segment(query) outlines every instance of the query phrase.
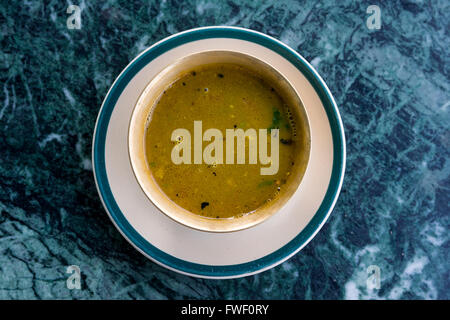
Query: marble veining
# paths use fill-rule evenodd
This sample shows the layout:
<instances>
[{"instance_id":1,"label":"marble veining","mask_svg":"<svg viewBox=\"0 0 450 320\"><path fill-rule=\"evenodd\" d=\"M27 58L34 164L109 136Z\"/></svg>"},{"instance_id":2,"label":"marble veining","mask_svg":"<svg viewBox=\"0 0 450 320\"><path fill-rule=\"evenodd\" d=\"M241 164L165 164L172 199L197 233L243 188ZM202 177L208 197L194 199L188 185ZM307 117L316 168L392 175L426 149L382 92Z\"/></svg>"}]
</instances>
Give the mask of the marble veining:
<instances>
[{"instance_id":1,"label":"marble veining","mask_svg":"<svg viewBox=\"0 0 450 320\"><path fill-rule=\"evenodd\" d=\"M68 3L53 1L3 1L0 5L0 219L0 299L214 299L450 299L449 261L450 115L449 1L338 1L208 1L72 1L81 8L81 29L67 29ZM130 246L113 226L103 209L94 184L91 159L92 136L97 113L109 87L128 62L149 45L174 33L196 27L209 25L228 25L246 27L266 33L287 43L310 61L327 83L339 106L347 137L347 168L342 193L330 218L321 231L302 251L280 266L255 276L223 281L196 279L171 272L149 261ZM381 29L369 30L366 24L368 6L373 4L381 8ZM66 284L70 264L81 268L81 290L69 290ZM379 288L368 285L368 266L379 267Z\"/></svg>"}]
</instances>

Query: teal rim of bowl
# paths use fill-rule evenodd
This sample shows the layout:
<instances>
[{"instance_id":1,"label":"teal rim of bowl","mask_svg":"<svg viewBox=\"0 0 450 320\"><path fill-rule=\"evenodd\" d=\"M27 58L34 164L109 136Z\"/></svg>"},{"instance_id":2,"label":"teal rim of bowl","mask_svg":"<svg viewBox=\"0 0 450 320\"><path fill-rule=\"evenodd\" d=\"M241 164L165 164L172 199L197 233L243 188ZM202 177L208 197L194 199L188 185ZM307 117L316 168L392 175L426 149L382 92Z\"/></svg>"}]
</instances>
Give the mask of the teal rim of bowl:
<instances>
[{"instance_id":1,"label":"teal rim of bowl","mask_svg":"<svg viewBox=\"0 0 450 320\"><path fill-rule=\"evenodd\" d=\"M251 30L242 28L217 26L193 29L176 34L156 43L138 56L125 68L116 80L106 96L98 116L93 141L93 150L92 154L95 180L104 205L111 219L127 240L145 255L156 262L173 270L194 276L210 278L221 278L245 276L273 267L287 259L311 240L326 221L333 208L338 196L342 185L345 168L345 137L343 127L337 106L331 94L323 80L307 61L295 51L281 42L267 35ZM132 78L149 63L162 54L178 46L191 42L211 38L227 38L238 39L255 43L265 47L281 55L299 70L309 81L319 96L324 107L330 124L333 143L333 161L331 178L324 198L319 208L305 228L293 239L281 248L261 258L245 263L229 265L210 265L194 263L174 257L157 248L141 236L130 224L121 211L115 200L111 190L107 176L105 162L105 146L107 130L112 112L121 94Z\"/></svg>"}]
</instances>

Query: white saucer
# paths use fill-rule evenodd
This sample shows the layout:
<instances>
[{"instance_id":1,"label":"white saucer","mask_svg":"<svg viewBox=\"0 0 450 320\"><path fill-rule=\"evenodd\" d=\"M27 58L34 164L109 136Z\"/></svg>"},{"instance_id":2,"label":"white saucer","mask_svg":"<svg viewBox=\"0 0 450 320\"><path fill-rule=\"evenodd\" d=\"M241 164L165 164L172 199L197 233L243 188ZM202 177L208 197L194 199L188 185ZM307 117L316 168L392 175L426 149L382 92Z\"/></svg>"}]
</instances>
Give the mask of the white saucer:
<instances>
[{"instance_id":1,"label":"white saucer","mask_svg":"<svg viewBox=\"0 0 450 320\"><path fill-rule=\"evenodd\" d=\"M343 127L335 101L323 80L306 60L288 46L264 34L242 28L226 27L209 27L189 30L164 39L144 51L123 70L110 89L99 112L93 140L93 154L94 174L100 196L107 212L119 231L136 249L155 262L172 270L192 276L208 278L231 278L251 275L268 269L284 261L299 251L312 239L326 221L334 206L341 188L345 167L345 141ZM134 176L128 155L127 135L131 113L140 94L152 78L174 61L184 56L204 50L231 50L246 53L270 64L283 74L298 91L308 113L311 130L311 153L309 165L299 188L282 210L266 221L252 228L232 233L211 233L194 230L172 220L158 210L144 194Z\"/></svg>"}]
</instances>

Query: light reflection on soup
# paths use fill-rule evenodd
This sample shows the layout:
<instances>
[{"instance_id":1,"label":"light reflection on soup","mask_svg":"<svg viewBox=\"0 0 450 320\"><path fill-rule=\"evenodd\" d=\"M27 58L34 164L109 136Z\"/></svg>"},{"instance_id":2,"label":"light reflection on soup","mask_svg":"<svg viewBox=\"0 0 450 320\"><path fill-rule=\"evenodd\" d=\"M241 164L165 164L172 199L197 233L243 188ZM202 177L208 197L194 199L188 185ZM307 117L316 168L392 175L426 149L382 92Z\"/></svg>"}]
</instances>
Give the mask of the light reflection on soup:
<instances>
[{"instance_id":1,"label":"light reflection on soup","mask_svg":"<svg viewBox=\"0 0 450 320\"><path fill-rule=\"evenodd\" d=\"M258 75L243 67L232 64L211 64L199 67L182 75L165 90L154 107L146 130L145 143L146 159L153 177L163 192L174 202L181 207L193 213L212 218L228 218L250 213L280 196L289 180L293 166L306 166L306 157L299 156L299 150L306 149L306 139L293 139L293 127L297 136L303 134L301 129L294 122L289 108L278 93ZM234 128L249 129L268 129L268 149L270 153L270 129L279 129L279 171L274 175L260 175L260 168L268 165L248 164L248 140L245 164L174 164L170 156L176 142L171 141L172 132L179 128L186 128L194 138L194 121L202 120L203 132L210 128L215 128L221 131L225 140L225 130ZM204 147L210 142L202 142Z\"/></svg>"}]
</instances>

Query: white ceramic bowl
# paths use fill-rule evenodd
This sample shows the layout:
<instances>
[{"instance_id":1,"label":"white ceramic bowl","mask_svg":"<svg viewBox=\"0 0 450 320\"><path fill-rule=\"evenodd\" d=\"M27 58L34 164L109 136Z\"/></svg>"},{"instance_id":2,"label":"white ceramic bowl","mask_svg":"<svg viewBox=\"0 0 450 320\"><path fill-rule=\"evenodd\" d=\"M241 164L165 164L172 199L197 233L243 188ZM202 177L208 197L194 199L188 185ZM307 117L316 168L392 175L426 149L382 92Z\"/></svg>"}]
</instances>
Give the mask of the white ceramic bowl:
<instances>
[{"instance_id":1,"label":"white ceramic bowl","mask_svg":"<svg viewBox=\"0 0 450 320\"><path fill-rule=\"evenodd\" d=\"M152 79L146 87L137 102L130 121L128 136L129 154L133 170L137 180L147 197L165 214L179 223L198 230L213 232L229 232L242 230L256 225L266 220L279 211L295 193L300 184L308 163L311 142L309 125L306 112L297 92L287 80L273 67L251 56L235 51L214 51L208 50L185 56L175 61ZM193 213L175 204L160 188L153 177L145 156L145 142L146 130L153 109L162 93L182 74L203 65L213 63L231 63L239 65L248 69L262 77L283 96L284 101L291 106L292 115L303 133L297 137L302 140L302 150L298 150L298 156L295 161L298 165L292 168L288 183L284 187L283 192L279 194L277 198L264 204L253 213L226 219L214 219Z\"/></svg>"}]
</instances>

